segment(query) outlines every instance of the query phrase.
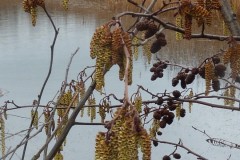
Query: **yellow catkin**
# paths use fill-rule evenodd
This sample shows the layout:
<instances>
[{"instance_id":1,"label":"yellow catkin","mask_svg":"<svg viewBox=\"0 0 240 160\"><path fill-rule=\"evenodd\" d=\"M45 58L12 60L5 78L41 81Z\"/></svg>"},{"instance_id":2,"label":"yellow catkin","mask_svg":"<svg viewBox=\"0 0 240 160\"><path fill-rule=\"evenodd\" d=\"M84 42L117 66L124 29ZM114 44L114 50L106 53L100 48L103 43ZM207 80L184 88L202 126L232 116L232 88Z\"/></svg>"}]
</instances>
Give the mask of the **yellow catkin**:
<instances>
[{"instance_id":1,"label":"yellow catkin","mask_svg":"<svg viewBox=\"0 0 240 160\"><path fill-rule=\"evenodd\" d=\"M50 118L49 120L50 116L50 112L48 111L44 111L43 116L44 114L44 119L45 127L44 125L46 136L48 134L49 122Z\"/></svg>"},{"instance_id":2,"label":"yellow catkin","mask_svg":"<svg viewBox=\"0 0 240 160\"><path fill-rule=\"evenodd\" d=\"M54 157L54 160L63 160L63 156L60 151L59 152L58 151Z\"/></svg>"},{"instance_id":3,"label":"yellow catkin","mask_svg":"<svg viewBox=\"0 0 240 160\"><path fill-rule=\"evenodd\" d=\"M69 0L62 0L62 5L65 10L68 10L68 6Z\"/></svg>"},{"instance_id":4,"label":"yellow catkin","mask_svg":"<svg viewBox=\"0 0 240 160\"><path fill-rule=\"evenodd\" d=\"M142 98L140 93L138 93L135 98L134 100L134 102L135 100L134 105L139 113L143 112L142 111Z\"/></svg>"},{"instance_id":5,"label":"yellow catkin","mask_svg":"<svg viewBox=\"0 0 240 160\"><path fill-rule=\"evenodd\" d=\"M222 21L223 35L228 36L230 35L230 31L228 26L227 25L224 21Z\"/></svg>"},{"instance_id":6,"label":"yellow catkin","mask_svg":"<svg viewBox=\"0 0 240 160\"><path fill-rule=\"evenodd\" d=\"M228 50L224 52L223 57L223 63L226 64L230 62L230 58L232 54L232 48L228 48Z\"/></svg>"},{"instance_id":7,"label":"yellow catkin","mask_svg":"<svg viewBox=\"0 0 240 160\"><path fill-rule=\"evenodd\" d=\"M99 132L96 137L95 142L96 140L95 149L95 160L108 160L112 159L109 157L111 157L110 153L110 149L109 145L106 141L105 137L105 133L101 132Z\"/></svg>"},{"instance_id":8,"label":"yellow catkin","mask_svg":"<svg viewBox=\"0 0 240 160\"><path fill-rule=\"evenodd\" d=\"M235 80L239 73L239 63L238 63L240 60L240 48L239 44L237 44L231 47L232 48L232 52L230 58L230 63L231 73L231 77Z\"/></svg>"},{"instance_id":9,"label":"yellow catkin","mask_svg":"<svg viewBox=\"0 0 240 160\"><path fill-rule=\"evenodd\" d=\"M84 96L85 92L85 85L83 81L84 80L80 80L80 82L77 82L76 88L77 87L80 93L80 98L81 100ZM80 112L80 116L83 117L84 113L84 107L83 107Z\"/></svg>"},{"instance_id":10,"label":"yellow catkin","mask_svg":"<svg viewBox=\"0 0 240 160\"><path fill-rule=\"evenodd\" d=\"M137 45L139 42L138 38L136 37L135 36L132 40L134 46L133 47L133 51L134 59L137 60L138 60L139 54L139 49Z\"/></svg>"},{"instance_id":11,"label":"yellow catkin","mask_svg":"<svg viewBox=\"0 0 240 160\"><path fill-rule=\"evenodd\" d=\"M183 20L181 15L179 14L177 14L175 18L175 21L176 27L182 28L183 26ZM179 32L174 33L176 34L175 37L176 35L176 40L182 40L183 38L183 34Z\"/></svg>"},{"instance_id":12,"label":"yellow catkin","mask_svg":"<svg viewBox=\"0 0 240 160\"><path fill-rule=\"evenodd\" d=\"M207 61L205 64L205 95L208 95L210 91L211 87L211 82L214 77L214 67L211 61Z\"/></svg>"},{"instance_id":13,"label":"yellow catkin","mask_svg":"<svg viewBox=\"0 0 240 160\"><path fill-rule=\"evenodd\" d=\"M152 121L152 125L150 131L150 137L154 139L156 139L156 134L160 127L159 123L160 125L160 121L155 119Z\"/></svg>"},{"instance_id":14,"label":"yellow catkin","mask_svg":"<svg viewBox=\"0 0 240 160\"><path fill-rule=\"evenodd\" d=\"M96 138L96 142L95 159L101 159L105 160L106 159L127 160L131 159L132 160L137 160L139 159L138 155L139 147L141 148L142 154L144 160L151 160L151 142L149 134L146 131L141 124L141 122L137 111L133 107L129 107L118 108L114 115L113 120L109 125L109 131L106 133L100 132Z\"/></svg>"},{"instance_id":15,"label":"yellow catkin","mask_svg":"<svg viewBox=\"0 0 240 160\"><path fill-rule=\"evenodd\" d=\"M106 116L106 112L109 112L110 106L109 102L105 99L104 99L102 104L100 104L99 109L99 114L101 118L101 122L104 123Z\"/></svg>"},{"instance_id":16,"label":"yellow catkin","mask_svg":"<svg viewBox=\"0 0 240 160\"><path fill-rule=\"evenodd\" d=\"M176 116L178 119L179 120L180 119L180 115L181 105L182 104L178 103L176 109Z\"/></svg>"},{"instance_id":17,"label":"yellow catkin","mask_svg":"<svg viewBox=\"0 0 240 160\"><path fill-rule=\"evenodd\" d=\"M35 7L31 7L30 10L30 12L32 20L32 25L35 26L36 25L37 15L37 8Z\"/></svg>"},{"instance_id":18,"label":"yellow catkin","mask_svg":"<svg viewBox=\"0 0 240 160\"><path fill-rule=\"evenodd\" d=\"M192 107L193 103L191 102L189 102L189 113L191 113L192 109ZM193 96L193 90L191 90L189 94L189 98L192 98Z\"/></svg>"},{"instance_id":19,"label":"yellow catkin","mask_svg":"<svg viewBox=\"0 0 240 160\"><path fill-rule=\"evenodd\" d=\"M0 114L0 123L1 137L1 151L3 157L5 154L6 147L5 142L5 122L2 116Z\"/></svg>"},{"instance_id":20,"label":"yellow catkin","mask_svg":"<svg viewBox=\"0 0 240 160\"><path fill-rule=\"evenodd\" d=\"M31 111L31 117L33 120L33 125L37 130L38 128L38 111L35 112L33 108ZM35 115L35 116L34 117L34 115Z\"/></svg>"},{"instance_id":21,"label":"yellow catkin","mask_svg":"<svg viewBox=\"0 0 240 160\"><path fill-rule=\"evenodd\" d=\"M229 90L229 97L234 98L235 98L236 90L236 88L234 87L230 87ZM230 100L229 103L230 106L234 106L235 101L234 100Z\"/></svg>"},{"instance_id":22,"label":"yellow catkin","mask_svg":"<svg viewBox=\"0 0 240 160\"><path fill-rule=\"evenodd\" d=\"M151 41L147 42L147 43L143 45L143 55L147 63L150 64L151 63L152 55L151 50L150 52L151 45Z\"/></svg>"},{"instance_id":23,"label":"yellow catkin","mask_svg":"<svg viewBox=\"0 0 240 160\"><path fill-rule=\"evenodd\" d=\"M230 90L228 89L226 89L223 94L226 98L227 97L230 95ZM230 100L228 99L224 99L224 105L229 105L230 104Z\"/></svg>"}]
</instances>

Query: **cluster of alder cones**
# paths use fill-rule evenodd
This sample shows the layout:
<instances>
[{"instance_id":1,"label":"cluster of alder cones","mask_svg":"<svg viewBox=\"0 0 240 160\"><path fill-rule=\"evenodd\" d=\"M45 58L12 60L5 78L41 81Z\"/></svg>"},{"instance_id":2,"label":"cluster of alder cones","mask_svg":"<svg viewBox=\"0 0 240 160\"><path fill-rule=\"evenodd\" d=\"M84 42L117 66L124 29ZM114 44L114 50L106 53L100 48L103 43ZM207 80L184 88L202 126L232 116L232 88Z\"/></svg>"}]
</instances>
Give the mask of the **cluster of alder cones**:
<instances>
[{"instance_id":1,"label":"cluster of alder cones","mask_svg":"<svg viewBox=\"0 0 240 160\"><path fill-rule=\"evenodd\" d=\"M163 33L155 34L157 33L159 29L157 25L152 21L146 20L142 21L141 21L136 24L136 27L138 31L145 31L144 36L145 39L147 39L151 37L156 34L156 39L152 44L150 49L151 53L155 53L159 51L161 48L162 47L166 45L167 43L166 38L165 40L165 35Z\"/></svg>"}]
</instances>

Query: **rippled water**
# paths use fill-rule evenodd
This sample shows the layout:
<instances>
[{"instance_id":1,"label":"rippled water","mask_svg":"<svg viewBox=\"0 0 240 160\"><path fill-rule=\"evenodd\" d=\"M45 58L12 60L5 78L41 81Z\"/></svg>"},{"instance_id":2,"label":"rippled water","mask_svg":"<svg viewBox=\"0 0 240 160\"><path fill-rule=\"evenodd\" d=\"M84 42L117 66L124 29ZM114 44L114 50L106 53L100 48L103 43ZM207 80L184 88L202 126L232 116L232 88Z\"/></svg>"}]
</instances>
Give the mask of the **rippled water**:
<instances>
[{"instance_id":1,"label":"rippled water","mask_svg":"<svg viewBox=\"0 0 240 160\"><path fill-rule=\"evenodd\" d=\"M0 87L2 91L0 97L0 102L2 106L6 100L11 100L20 105L31 104L33 100L37 98L49 67L50 49L54 34L52 26L42 10L39 10L38 18L36 27L32 27L29 15L24 12L21 7L21 1L17 1L13 4L5 0L0 2L0 72L1 76L0 81ZM75 79L80 71L86 66L94 65L94 61L89 58L89 45L91 37L96 27L109 20L113 14L121 10L117 7L113 5L112 10L107 10L108 1L93 0L95 1L71 1L72 10L63 12L59 5L51 2L49 10L56 25L60 30L55 49L53 68L52 74L43 95L42 104L46 104L50 100L51 100L59 89L64 78L66 68L71 54L80 46L80 50L73 60L70 70L69 79ZM239 151L235 149L213 147L205 141L206 137L192 129L191 126L195 126L201 129L205 129L209 135L216 136L216 138L222 138L233 142L240 143L239 130L240 132L239 122L240 118L237 112L223 111L202 106L194 105L192 113L179 121L175 121L171 126L167 127L163 130L163 136L159 139L177 142L181 137L184 144L200 154L211 159L227 159L231 153L231 160L238 160L240 155ZM217 51L217 48L224 48L220 43L200 40L196 43L186 41L176 42L173 34L166 32L168 45L159 52L158 57L170 60L173 62L190 66L198 64L207 57L211 51ZM93 159L94 155L94 150L95 136L98 131L104 131L104 127L97 127L75 126L71 131L67 139L67 144L63 152L65 159L69 160L78 159ZM133 77L134 83L130 88L130 92L134 92L137 84L144 85L153 92L161 92L166 89L171 90L175 89L167 84L177 71L174 68L168 69L172 72L165 72L166 76L162 79L154 82L150 82L151 73L148 72L150 65L149 66L141 55L138 61L134 61L134 73ZM26 109L9 112L6 128L6 132L13 133L19 131L24 128L27 128L30 115L30 111ZM109 93L115 93L121 97L123 94L123 84L118 80L117 67L112 67L111 72L106 75L106 80L111 80L111 84L106 83L106 91ZM46 139L40 136L29 143L29 149L26 155L26 159L30 159ZM171 153L175 148L163 145L159 145L157 148L153 148L153 160L161 159L162 155ZM20 138L25 135L20 134L6 141L8 148L19 143ZM191 86L196 91L202 91L205 87L202 81L199 80ZM194 159L194 157L187 155L185 151L179 150L184 159ZM21 155L21 151L16 153L13 159L20 159ZM202 47L209 43L211 47ZM79 119L79 120L90 121L87 119Z\"/></svg>"}]
</instances>

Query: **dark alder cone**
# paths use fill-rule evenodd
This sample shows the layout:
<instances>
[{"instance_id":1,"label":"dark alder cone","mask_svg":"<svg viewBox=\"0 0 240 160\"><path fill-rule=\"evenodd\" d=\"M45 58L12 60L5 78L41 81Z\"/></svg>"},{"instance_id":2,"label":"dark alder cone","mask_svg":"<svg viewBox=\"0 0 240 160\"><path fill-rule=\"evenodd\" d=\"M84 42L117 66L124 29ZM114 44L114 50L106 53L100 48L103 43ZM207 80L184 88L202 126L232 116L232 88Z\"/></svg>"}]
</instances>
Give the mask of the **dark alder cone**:
<instances>
[{"instance_id":1,"label":"dark alder cone","mask_svg":"<svg viewBox=\"0 0 240 160\"><path fill-rule=\"evenodd\" d=\"M158 75L154 74L151 76L151 80L153 81L157 79Z\"/></svg>"},{"instance_id":2,"label":"dark alder cone","mask_svg":"<svg viewBox=\"0 0 240 160\"><path fill-rule=\"evenodd\" d=\"M240 83L240 76L237 76L235 80L237 83Z\"/></svg>"},{"instance_id":3,"label":"dark alder cone","mask_svg":"<svg viewBox=\"0 0 240 160\"><path fill-rule=\"evenodd\" d=\"M172 124L173 120L173 118L168 117L166 118L166 122L168 125Z\"/></svg>"},{"instance_id":4,"label":"dark alder cone","mask_svg":"<svg viewBox=\"0 0 240 160\"><path fill-rule=\"evenodd\" d=\"M168 115L168 117L174 119L175 116L173 112L169 112Z\"/></svg>"},{"instance_id":5,"label":"dark alder cone","mask_svg":"<svg viewBox=\"0 0 240 160\"><path fill-rule=\"evenodd\" d=\"M170 111L174 111L176 109L177 105L175 104L171 104L173 105L169 105L168 107Z\"/></svg>"},{"instance_id":6,"label":"dark alder cone","mask_svg":"<svg viewBox=\"0 0 240 160\"><path fill-rule=\"evenodd\" d=\"M216 65L215 66L214 71L215 69L215 74L220 77L224 77L225 76L226 66L224 64L220 63Z\"/></svg>"},{"instance_id":7,"label":"dark alder cone","mask_svg":"<svg viewBox=\"0 0 240 160\"><path fill-rule=\"evenodd\" d=\"M217 80L213 80L212 83L212 87L214 91L219 91L220 89L220 82L217 78Z\"/></svg>"},{"instance_id":8,"label":"dark alder cone","mask_svg":"<svg viewBox=\"0 0 240 160\"><path fill-rule=\"evenodd\" d=\"M166 126L166 120L162 120L159 122L159 126L162 128L165 128Z\"/></svg>"},{"instance_id":9,"label":"dark alder cone","mask_svg":"<svg viewBox=\"0 0 240 160\"><path fill-rule=\"evenodd\" d=\"M215 70L222 71L226 71L226 66L224 64L220 63L220 64L215 65Z\"/></svg>"},{"instance_id":10,"label":"dark alder cone","mask_svg":"<svg viewBox=\"0 0 240 160\"><path fill-rule=\"evenodd\" d=\"M166 39L165 38L165 34L161 32L162 33L157 34L156 37L157 39L162 38Z\"/></svg>"},{"instance_id":11,"label":"dark alder cone","mask_svg":"<svg viewBox=\"0 0 240 160\"><path fill-rule=\"evenodd\" d=\"M181 80L181 85L182 89L185 89L186 88L186 84L185 80Z\"/></svg>"},{"instance_id":12,"label":"dark alder cone","mask_svg":"<svg viewBox=\"0 0 240 160\"><path fill-rule=\"evenodd\" d=\"M187 74L187 75L185 80L186 84L190 84L194 81L195 77L195 75L191 73Z\"/></svg>"},{"instance_id":13,"label":"dark alder cone","mask_svg":"<svg viewBox=\"0 0 240 160\"><path fill-rule=\"evenodd\" d=\"M156 72L163 72L163 70L162 65L159 65L156 70Z\"/></svg>"},{"instance_id":14,"label":"dark alder cone","mask_svg":"<svg viewBox=\"0 0 240 160\"><path fill-rule=\"evenodd\" d=\"M180 91L176 90L174 90L173 93L172 93L175 98L179 98L181 95Z\"/></svg>"},{"instance_id":15,"label":"dark alder cone","mask_svg":"<svg viewBox=\"0 0 240 160\"><path fill-rule=\"evenodd\" d=\"M185 117L186 111L186 110L182 108L181 110L180 108L180 115L181 117Z\"/></svg>"},{"instance_id":16,"label":"dark alder cone","mask_svg":"<svg viewBox=\"0 0 240 160\"><path fill-rule=\"evenodd\" d=\"M196 68L192 68L191 72L193 73L191 74L197 75L199 73L199 69L195 67Z\"/></svg>"},{"instance_id":17,"label":"dark alder cone","mask_svg":"<svg viewBox=\"0 0 240 160\"><path fill-rule=\"evenodd\" d=\"M153 139L153 144L156 148L158 146L158 142L154 140Z\"/></svg>"},{"instance_id":18,"label":"dark alder cone","mask_svg":"<svg viewBox=\"0 0 240 160\"><path fill-rule=\"evenodd\" d=\"M161 63L157 62L152 65L157 68L160 64Z\"/></svg>"},{"instance_id":19,"label":"dark alder cone","mask_svg":"<svg viewBox=\"0 0 240 160\"><path fill-rule=\"evenodd\" d=\"M156 72L157 67L156 69L156 67L151 67L150 70L150 72Z\"/></svg>"},{"instance_id":20,"label":"dark alder cone","mask_svg":"<svg viewBox=\"0 0 240 160\"><path fill-rule=\"evenodd\" d=\"M161 159L164 160L171 160L171 158L167 155L166 155Z\"/></svg>"},{"instance_id":21,"label":"dark alder cone","mask_svg":"<svg viewBox=\"0 0 240 160\"><path fill-rule=\"evenodd\" d=\"M160 112L159 111L155 111L153 114L153 118L157 120L160 120L162 116Z\"/></svg>"},{"instance_id":22,"label":"dark alder cone","mask_svg":"<svg viewBox=\"0 0 240 160\"><path fill-rule=\"evenodd\" d=\"M146 39L154 35L158 30L157 25L153 23L149 23L148 25L148 29L145 33L145 39Z\"/></svg>"},{"instance_id":23,"label":"dark alder cone","mask_svg":"<svg viewBox=\"0 0 240 160\"><path fill-rule=\"evenodd\" d=\"M176 78L173 78L172 81L172 85L173 87L177 86L177 85L179 82L180 81Z\"/></svg>"},{"instance_id":24,"label":"dark alder cone","mask_svg":"<svg viewBox=\"0 0 240 160\"><path fill-rule=\"evenodd\" d=\"M184 72L187 73L190 71L189 68L186 68Z\"/></svg>"},{"instance_id":25,"label":"dark alder cone","mask_svg":"<svg viewBox=\"0 0 240 160\"><path fill-rule=\"evenodd\" d=\"M170 106L170 105L174 105L172 104L174 103L172 99L168 99L170 100L166 103Z\"/></svg>"},{"instance_id":26,"label":"dark alder cone","mask_svg":"<svg viewBox=\"0 0 240 160\"><path fill-rule=\"evenodd\" d=\"M167 44L167 42L165 38L161 38L157 39L158 43L162 46L166 46Z\"/></svg>"},{"instance_id":27,"label":"dark alder cone","mask_svg":"<svg viewBox=\"0 0 240 160\"><path fill-rule=\"evenodd\" d=\"M212 57L212 60L214 64L216 64L220 63L220 58L216 56Z\"/></svg>"},{"instance_id":28,"label":"dark alder cone","mask_svg":"<svg viewBox=\"0 0 240 160\"><path fill-rule=\"evenodd\" d=\"M168 109L164 109L162 113L164 114L162 115L168 115L169 114L169 110Z\"/></svg>"},{"instance_id":29,"label":"dark alder cone","mask_svg":"<svg viewBox=\"0 0 240 160\"><path fill-rule=\"evenodd\" d=\"M182 156L178 153L174 153L173 156L175 159L180 159L181 157Z\"/></svg>"},{"instance_id":30,"label":"dark alder cone","mask_svg":"<svg viewBox=\"0 0 240 160\"><path fill-rule=\"evenodd\" d=\"M156 104L160 105L164 104L162 103L164 102L162 97L159 97L156 102Z\"/></svg>"},{"instance_id":31,"label":"dark alder cone","mask_svg":"<svg viewBox=\"0 0 240 160\"><path fill-rule=\"evenodd\" d=\"M166 69L168 65L167 65L164 61L161 65L163 69Z\"/></svg>"},{"instance_id":32,"label":"dark alder cone","mask_svg":"<svg viewBox=\"0 0 240 160\"><path fill-rule=\"evenodd\" d=\"M204 80L205 78L205 67L203 67L199 69L199 74Z\"/></svg>"},{"instance_id":33,"label":"dark alder cone","mask_svg":"<svg viewBox=\"0 0 240 160\"><path fill-rule=\"evenodd\" d=\"M149 23L146 19L145 21L139 22L136 24L136 27L138 31L143 31L148 29L148 23Z\"/></svg>"},{"instance_id":34,"label":"dark alder cone","mask_svg":"<svg viewBox=\"0 0 240 160\"><path fill-rule=\"evenodd\" d=\"M161 49L161 45L156 41L155 40L152 44L150 49L151 53L155 53L159 51Z\"/></svg>"},{"instance_id":35,"label":"dark alder cone","mask_svg":"<svg viewBox=\"0 0 240 160\"><path fill-rule=\"evenodd\" d=\"M163 76L163 72L158 72L157 76L158 74L158 78L162 78Z\"/></svg>"},{"instance_id":36,"label":"dark alder cone","mask_svg":"<svg viewBox=\"0 0 240 160\"><path fill-rule=\"evenodd\" d=\"M157 135L161 136L159 135L162 135L162 133L163 132L159 131L158 130Z\"/></svg>"},{"instance_id":37,"label":"dark alder cone","mask_svg":"<svg viewBox=\"0 0 240 160\"><path fill-rule=\"evenodd\" d=\"M185 80L186 78L186 73L184 72L179 72L177 76L177 78L181 80Z\"/></svg>"}]
</instances>

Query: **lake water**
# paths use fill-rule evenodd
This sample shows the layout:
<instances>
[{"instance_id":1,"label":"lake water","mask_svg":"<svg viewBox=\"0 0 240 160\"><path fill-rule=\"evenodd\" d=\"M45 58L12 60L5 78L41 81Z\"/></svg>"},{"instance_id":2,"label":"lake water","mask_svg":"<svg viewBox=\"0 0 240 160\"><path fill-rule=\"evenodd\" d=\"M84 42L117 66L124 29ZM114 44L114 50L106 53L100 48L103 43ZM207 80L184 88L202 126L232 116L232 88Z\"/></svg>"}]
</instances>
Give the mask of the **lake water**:
<instances>
[{"instance_id":1,"label":"lake water","mask_svg":"<svg viewBox=\"0 0 240 160\"><path fill-rule=\"evenodd\" d=\"M38 17L36 27L32 27L31 23L30 16L24 12L21 6L21 1L10 0L12 1L4 0L0 2L0 77L0 87L5 95L0 98L1 107L8 100L12 100L19 105L27 105L32 104L32 101L37 98L48 71L50 56L50 46L52 42L54 34L52 26L43 11L39 9ZM50 100L54 97L60 87L65 75L65 71L71 54L79 47L81 48L72 62L69 74L69 80L75 79L80 71L86 66L94 65L94 61L89 56L89 45L93 32L97 27L111 19L114 14L124 9L124 7L118 7L121 3L119 2L110 9L107 9L110 2L97 0L90 1L71 1L70 10L66 12L63 11L59 4L52 1L49 4L49 11L56 25L60 30L55 48L53 68L51 76L44 91L41 104L45 105ZM198 105L194 105L192 109L192 113L187 115L179 121L175 120L173 124L167 127L163 130L163 134L159 139L177 143L180 137L186 146L190 148L194 151L212 160L225 160L231 155L231 160L238 160L240 156L239 150L226 148L215 147L205 141L207 137L193 130L192 125L207 132L210 136L223 139L240 144L240 117L238 112L234 112L215 109ZM188 66L197 65L211 54L217 53L218 48L224 48L223 43L199 40L195 43L186 41L176 42L173 34L166 32L168 44L158 53L158 57L180 64ZM70 132L63 152L65 160L86 159L94 159L94 152L95 136L98 131L105 131L104 127L88 126L74 126ZM130 88L130 93L134 93L138 85L143 85L153 93L162 92L166 89L170 91L175 90L168 83L177 72L178 70L173 67L164 72L165 76L161 79L153 82L150 81L151 74L149 71L150 65L146 62L146 58L140 55L139 59L134 62L133 84ZM6 131L9 135L27 128L29 124L30 109L20 109L8 112L8 119L6 123ZM123 82L118 81L118 68L114 66L106 76L106 81L111 81L111 83L106 83L106 93L114 93L121 98L123 95ZM30 159L38 150L45 140L43 135L39 135L29 143L26 159ZM161 159L164 154L169 154L175 149L166 145L160 144L157 148L153 147L153 160ZM12 148L19 143L24 134L23 133L6 140L7 149ZM203 80L198 79L195 83L189 86L194 88L194 92L203 91L205 87ZM197 158L187 154L185 150L179 150L183 158L187 160ZM20 148L13 157L14 160L20 159L22 147ZM78 121L89 121L89 118L80 118L79 116ZM206 45L210 47L202 47ZM146 99L150 97L146 95ZM185 104L186 108L189 104Z\"/></svg>"}]
</instances>

